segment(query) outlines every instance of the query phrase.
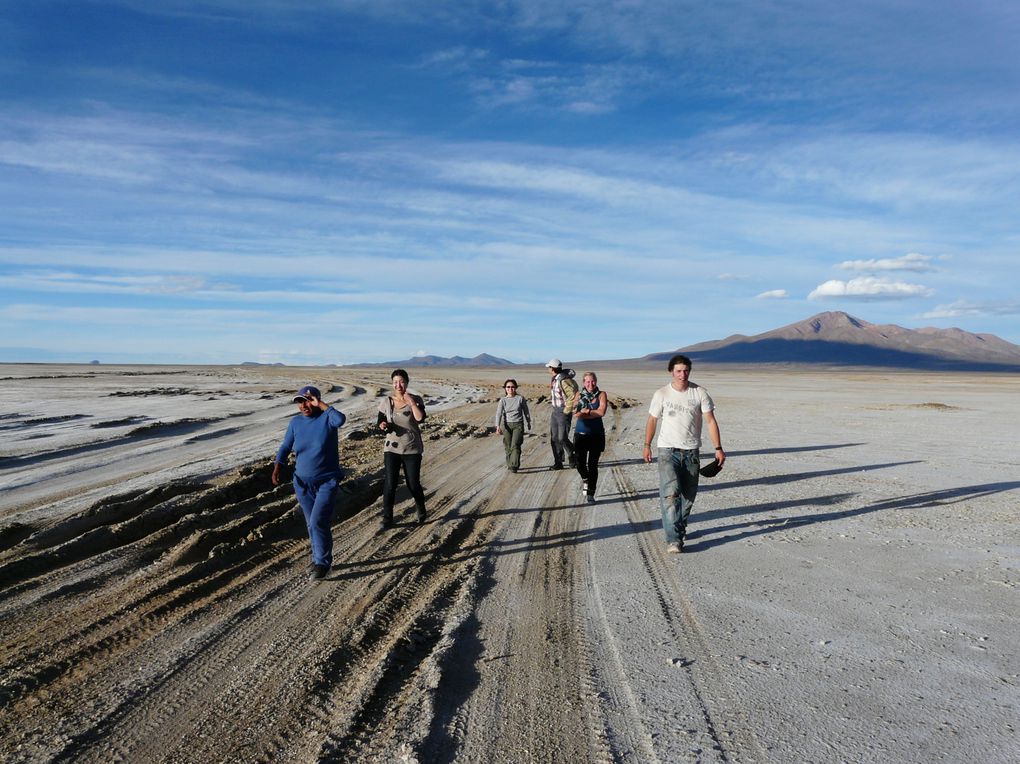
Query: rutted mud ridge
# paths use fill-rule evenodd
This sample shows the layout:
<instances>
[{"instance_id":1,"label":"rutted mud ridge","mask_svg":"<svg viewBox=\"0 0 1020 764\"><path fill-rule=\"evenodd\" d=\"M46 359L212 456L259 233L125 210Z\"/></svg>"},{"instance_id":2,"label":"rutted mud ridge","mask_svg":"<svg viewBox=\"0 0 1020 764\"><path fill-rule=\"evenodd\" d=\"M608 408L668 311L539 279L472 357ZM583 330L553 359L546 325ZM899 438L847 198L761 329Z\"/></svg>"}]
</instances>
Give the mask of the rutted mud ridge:
<instances>
[{"instance_id":1,"label":"rutted mud ridge","mask_svg":"<svg viewBox=\"0 0 1020 764\"><path fill-rule=\"evenodd\" d=\"M165 388L148 389L144 390L116 391L107 394L111 397L138 397L161 396L174 396L195 394L194 390L187 388L180 387L174 388Z\"/></svg>"},{"instance_id":2,"label":"rutted mud ridge","mask_svg":"<svg viewBox=\"0 0 1020 764\"><path fill-rule=\"evenodd\" d=\"M11 470L0 469L0 493L33 498L0 514L0 757L5 762L709 762L929 760L932 738L946 760L1007 761L995 732L1011 724L1018 691L1009 658L996 657L1017 625L999 598L1018 587L1010 569L976 558L972 570L939 571L940 581L964 581L984 638L960 659L951 636L927 637L922 627L940 605L928 600L920 623L908 614L931 580L902 566L922 557L933 567L955 556L925 553L919 523L951 520L956 513L930 511L933 503L983 503L967 522L967 534L978 534L977 515L1008 525L1017 486L986 481L969 492L926 485L878 498L891 458L862 462L861 431L837 443L814 432L794 445L740 440L735 404L721 421L734 453L722 479L704 485L683 559L664 554L654 470L639 459L645 416L642 395L663 381L655 374L626 389L627 377L599 375L614 403L607 416L607 444L595 507L584 504L575 472L548 470L547 410L533 404L535 432L526 437L521 472L508 473L491 420L502 375L414 380L434 406L425 428L427 521L418 525L409 496L400 488L395 528L380 532L381 446L372 392L385 390L386 370L312 377L350 416L340 443L346 473L335 523L335 567L322 583L307 581L308 543L290 485L271 486L269 465L303 372L253 368L265 377L242 404L236 395L203 409L200 395L154 415L160 429L137 428L117 441L153 450L134 463L128 448L94 465L90 460L114 451L80 446L24 452ZM130 380L104 380L102 394L66 404L90 416L30 426L73 429L66 442L105 426L137 426L145 409L103 399L117 381L130 392ZM951 737L922 726L940 715L939 687L968 687L987 702L952 702L953 713L966 718ZM180 389L237 389L236 371L205 371L180 378ZM960 591L947 590L939 621L955 634L968 631ZM889 587L869 576L889 558L888 540L910 545ZM40 488L57 465L80 480L81 494ZM869 533L879 537L877 554L846 538ZM540 376L521 387L533 402L546 389ZM808 460L776 476L776 456ZM895 607L895 617L876 623L875 609ZM144 378L144 390L164 389L155 373ZM18 417L3 413L0 422L17 434ZM950 418L920 408L934 427ZM761 399L750 399L743 413L759 412ZM721 404L740 396L712 389ZM906 482L919 477L907 467L896 474ZM991 416L984 437L996 438Z\"/></svg>"}]
</instances>

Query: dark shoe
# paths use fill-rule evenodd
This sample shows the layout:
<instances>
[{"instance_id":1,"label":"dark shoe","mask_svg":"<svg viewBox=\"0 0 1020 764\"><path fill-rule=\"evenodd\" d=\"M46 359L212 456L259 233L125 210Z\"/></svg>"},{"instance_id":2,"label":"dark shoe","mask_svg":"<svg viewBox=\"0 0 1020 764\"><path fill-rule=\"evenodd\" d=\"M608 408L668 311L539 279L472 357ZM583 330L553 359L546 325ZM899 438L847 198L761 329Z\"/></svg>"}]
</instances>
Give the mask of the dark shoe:
<instances>
[{"instance_id":1,"label":"dark shoe","mask_svg":"<svg viewBox=\"0 0 1020 764\"><path fill-rule=\"evenodd\" d=\"M564 467L562 463L558 462L553 465L551 469L556 470L562 470Z\"/></svg>"},{"instance_id":2,"label":"dark shoe","mask_svg":"<svg viewBox=\"0 0 1020 764\"><path fill-rule=\"evenodd\" d=\"M516 467L511 467L509 468L512 473L516 473L518 472L518 468Z\"/></svg>"},{"instance_id":3,"label":"dark shoe","mask_svg":"<svg viewBox=\"0 0 1020 764\"><path fill-rule=\"evenodd\" d=\"M586 499L588 504L596 504L595 499L593 495L592 494L588 494Z\"/></svg>"},{"instance_id":4,"label":"dark shoe","mask_svg":"<svg viewBox=\"0 0 1020 764\"><path fill-rule=\"evenodd\" d=\"M385 530L389 529L393 527L393 523L391 519L383 518L380 523L380 530Z\"/></svg>"},{"instance_id":5,"label":"dark shoe","mask_svg":"<svg viewBox=\"0 0 1020 764\"><path fill-rule=\"evenodd\" d=\"M417 511L417 522L420 524L425 522L427 517L425 511Z\"/></svg>"},{"instance_id":6,"label":"dark shoe","mask_svg":"<svg viewBox=\"0 0 1020 764\"><path fill-rule=\"evenodd\" d=\"M310 581L317 581L325 578L330 569L329 566L316 564L311 566L311 569L308 575Z\"/></svg>"}]
</instances>

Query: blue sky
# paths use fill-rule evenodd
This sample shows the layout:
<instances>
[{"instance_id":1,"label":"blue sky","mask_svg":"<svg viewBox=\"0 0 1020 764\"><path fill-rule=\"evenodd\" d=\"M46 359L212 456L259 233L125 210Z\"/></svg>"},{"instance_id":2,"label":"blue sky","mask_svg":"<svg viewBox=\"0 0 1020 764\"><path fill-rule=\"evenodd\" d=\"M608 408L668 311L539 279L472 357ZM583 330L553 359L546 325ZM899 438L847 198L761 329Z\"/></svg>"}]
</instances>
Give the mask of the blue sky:
<instances>
[{"instance_id":1,"label":"blue sky","mask_svg":"<svg viewBox=\"0 0 1020 764\"><path fill-rule=\"evenodd\" d=\"M397 2L393 0L93 0L0 2L0 361L347 363L487 352L519 362L633 357L739 333L755 334L834 309L877 323L964 328L1020 343L1020 281L1015 274L1020 237L1020 5L1012 2L846 2L525 0Z\"/></svg>"}]
</instances>

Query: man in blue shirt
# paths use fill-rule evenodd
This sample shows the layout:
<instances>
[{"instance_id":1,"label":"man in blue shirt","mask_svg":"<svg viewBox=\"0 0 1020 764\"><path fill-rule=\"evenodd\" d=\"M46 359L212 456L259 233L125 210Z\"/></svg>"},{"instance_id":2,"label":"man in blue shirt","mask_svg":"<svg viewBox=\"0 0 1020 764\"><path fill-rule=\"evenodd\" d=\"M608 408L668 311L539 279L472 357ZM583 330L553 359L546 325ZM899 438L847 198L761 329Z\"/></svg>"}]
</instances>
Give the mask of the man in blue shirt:
<instances>
[{"instance_id":1,"label":"man in blue shirt","mask_svg":"<svg viewBox=\"0 0 1020 764\"><path fill-rule=\"evenodd\" d=\"M293 400L297 405L300 413L292 418L276 456L272 476L273 485L280 485L280 470L292 450L296 456L296 465L293 480L294 489L305 518L312 549L312 563L309 569L309 579L315 581L325 577L332 565L332 539L331 526L341 474L338 450L338 430L346 421L345 414L321 401L320 391L311 385L300 388Z\"/></svg>"}]
</instances>

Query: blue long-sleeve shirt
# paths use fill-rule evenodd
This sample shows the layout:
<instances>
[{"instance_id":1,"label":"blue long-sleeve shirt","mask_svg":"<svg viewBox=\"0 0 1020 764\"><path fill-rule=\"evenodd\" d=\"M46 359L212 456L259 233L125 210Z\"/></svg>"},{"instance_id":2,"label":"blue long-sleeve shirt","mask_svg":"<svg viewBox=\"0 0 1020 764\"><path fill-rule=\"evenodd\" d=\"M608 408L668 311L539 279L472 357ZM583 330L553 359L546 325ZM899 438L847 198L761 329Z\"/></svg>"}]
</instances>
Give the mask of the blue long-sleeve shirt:
<instances>
[{"instance_id":1,"label":"blue long-sleeve shirt","mask_svg":"<svg viewBox=\"0 0 1020 764\"><path fill-rule=\"evenodd\" d=\"M289 454L292 450L297 458L295 474L303 480L310 481L336 475L340 472L338 440L338 430L346 421L345 415L331 406L325 412L309 417L299 414L291 419L275 460L278 464L285 464Z\"/></svg>"}]
</instances>

